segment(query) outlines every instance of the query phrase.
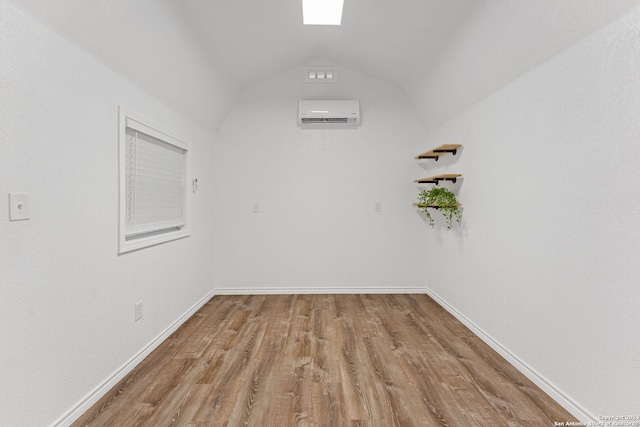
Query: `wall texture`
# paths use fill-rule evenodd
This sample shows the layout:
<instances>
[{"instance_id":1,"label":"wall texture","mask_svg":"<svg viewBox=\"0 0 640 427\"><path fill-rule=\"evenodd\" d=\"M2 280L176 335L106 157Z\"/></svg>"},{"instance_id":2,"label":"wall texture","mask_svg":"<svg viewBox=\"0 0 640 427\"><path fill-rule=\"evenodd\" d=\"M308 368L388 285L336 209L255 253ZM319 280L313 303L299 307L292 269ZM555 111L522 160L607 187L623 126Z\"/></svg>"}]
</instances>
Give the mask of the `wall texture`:
<instances>
[{"instance_id":1,"label":"wall texture","mask_svg":"<svg viewBox=\"0 0 640 427\"><path fill-rule=\"evenodd\" d=\"M182 2L171 0L114 0L95 2L88 2L84 0L57 0L53 2L45 2L38 0L10 0L9 2L37 20L44 23L56 32L98 58L102 63L160 100L195 121L206 129L215 130L222 121L239 90L239 83L229 72L225 62L197 31L197 26L190 22Z\"/></svg>"},{"instance_id":2,"label":"wall texture","mask_svg":"<svg viewBox=\"0 0 640 427\"><path fill-rule=\"evenodd\" d=\"M53 423L124 365L212 290L210 255L212 247L212 209L211 180L212 134L162 103L91 56L6 3L0 1L0 194L4 202L0 203L0 357L0 424L10 426L44 426ZM199 178L200 192L193 197L193 235L188 238L117 257L118 227L118 171L117 108L120 103L147 117L193 145L193 174ZM8 192L30 193L31 220L8 222ZM134 323L134 303L144 301L144 320ZM166 81L167 85L183 86L184 82Z\"/></svg>"},{"instance_id":3,"label":"wall texture","mask_svg":"<svg viewBox=\"0 0 640 427\"><path fill-rule=\"evenodd\" d=\"M397 88L340 67L338 84L304 84L304 67L298 67L246 88L220 128L214 163L216 203L215 212L215 287L219 292L349 292L423 289L426 273L420 262L426 253L422 240L423 222L411 205L416 196L413 156L424 150L424 132L407 100ZM357 99L361 101L362 125L355 129L302 129L297 126L297 108L299 99ZM382 202L382 212L374 213L375 202ZM253 203L260 203L260 213L252 213Z\"/></svg>"},{"instance_id":4,"label":"wall texture","mask_svg":"<svg viewBox=\"0 0 640 427\"><path fill-rule=\"evenodd\" d=\"M640 81L640 10L564 49L638 1L600 2L602 9L584 11L579 1L555 2L558 22L569 23L577 9L595 20L559 45L556 56L545 62L527 51L527 37L510 44L523 55L508 56L492 42L505 36L487 30L505 11L487 2L489 18L469 25L420 79L405 86L422 115L420 123L401 90L340 67L340 84L304 85L302 66L247 87L215 136L239 87L218 58L206 59L197 39L181 21L181 10L171 1L111 2L0 0L0 197L14 190L31 194L31 220L9 223L7 203L0 203L0 408L2 423L13 426L47 425L61 419L211 291L226 292L376 292L428 289L497 341L591 417L639 412L640 356L638 269L638 188ZM193 173L199 178L200 191L193 199L193 237L117 257L117 104L150 117L192 144L194 154ZM453 231L431 230L411 206L417 191L411 180L435 172L461 172L466 176L455 187L464 206L464 226ZM301 129L295 125L298 99L346 98L361 99L363 123L358 129L333 130ZM413 161L415 154L443 143L463 143L461 154L438 163ZM145 320L133 323L133 305L142 299L145 305ZM530 21L511 20L519 30ZM374 212L374 203L382 202L382 213Z\"/></svg>"},{"instance_id":5,"label":"wall texture","mask_svg":"<svg viewBox=\"0 0 640 427\"><path fill-rule=\"evenodd\" d=\"M640 165L640 78L640 8L574 45L429 133L426 144L461 143L465 146L455 167L466 176L458 191L464 210L464 227L452 233L432 233L427 243L434 255L424 261L437 268L430 269L428 288L503 346L571 400L589 417L640 413L640 314L639 266Z\"/></svg>"},{"instance_id":6,"label":"wall texture","mask_svg":"<svg viewBox=\"0 0 640 427\"><path fill-rule=\"evenodd\" d=\"M483 99L598 29L628 13L640 4L640 0L619 0L606 2L599 0L541 0L531 1L494 0L480 2L463 24L458 26L454 35L441 42L440 54L421 58L422 62L405 82L404 87L418 110L422 120L428 128L438 125Z\"/></svg>"}]
</instances>

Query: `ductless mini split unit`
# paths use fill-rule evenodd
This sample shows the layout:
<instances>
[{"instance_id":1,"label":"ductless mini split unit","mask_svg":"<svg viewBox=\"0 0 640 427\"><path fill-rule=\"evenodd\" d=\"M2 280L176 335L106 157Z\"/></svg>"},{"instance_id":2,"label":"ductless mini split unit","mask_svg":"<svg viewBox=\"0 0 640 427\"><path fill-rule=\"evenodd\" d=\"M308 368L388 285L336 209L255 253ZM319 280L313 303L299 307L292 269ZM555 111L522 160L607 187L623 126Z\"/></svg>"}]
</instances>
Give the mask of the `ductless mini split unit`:
<instances>
[{"instance_id":1,"label":"ductless mini split unit","mask_svg":"<svg viewBox=\"0 0 640 427\"><path fill-rule=\"evenodd\" d=\"M298 124L303 127L323 127L331 125L338 126L354 126L360 124L360 106L358 100L300 100L298 112Z\"/></svg>"}]
</instances>

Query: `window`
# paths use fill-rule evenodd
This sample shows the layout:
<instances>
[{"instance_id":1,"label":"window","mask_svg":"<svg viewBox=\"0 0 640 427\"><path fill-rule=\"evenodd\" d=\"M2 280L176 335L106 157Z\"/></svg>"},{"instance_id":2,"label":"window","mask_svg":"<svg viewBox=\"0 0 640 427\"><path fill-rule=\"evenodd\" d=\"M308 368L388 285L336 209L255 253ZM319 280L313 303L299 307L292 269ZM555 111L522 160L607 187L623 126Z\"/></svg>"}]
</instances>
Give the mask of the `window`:
<instances>
[{"instance_id":1,"label":"window","mask_svg":"<svg viewBox=\"0 0 640 427\"><path fill-rule=\"evenodd\" d=\"M159 130L145 119L120 107L119 164L120 182L119 254L180 238L190 236L190 194L187 190L187 184L190 173L190 156L189 145Z\"/></svg>"}]
</instances>

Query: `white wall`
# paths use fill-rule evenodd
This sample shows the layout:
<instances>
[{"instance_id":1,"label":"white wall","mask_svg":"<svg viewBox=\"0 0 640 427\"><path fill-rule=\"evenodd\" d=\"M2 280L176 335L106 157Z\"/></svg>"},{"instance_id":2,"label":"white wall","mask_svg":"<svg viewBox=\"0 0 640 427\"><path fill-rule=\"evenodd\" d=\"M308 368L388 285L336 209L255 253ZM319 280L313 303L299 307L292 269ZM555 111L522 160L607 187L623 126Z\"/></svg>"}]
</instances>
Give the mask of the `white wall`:
<instances>
[{"instance_id":1,"label":"white wall","mask_svg":"<svg viewBox=\"0 0 640 427\"><path fill-rule=\"evenodd\" d=\"M5 200L0 205L0 424L10 426L48 426L76 405L213 289L210 259L212 246L212 179L211 166L213 135L98 61L97 59L4 2L0 4L0 197ZM118 171L117 108L120 103L146 116L192 144L194 175L199 178L200 192L193 197L193 236L118 257ZM31 220L8 222L8 192L30 193ZM134 303L144 301L144 320L134 323ZM190 90L199 85L198 81L178 82L167 80L165 84Z\"/></svg>"},{"instance_id":2,"label":"white wall","mask_svg":"<svg viewBox=\"0 0 640 427\"><path fill-rule=\"evenodd\" d=\"M414 156L425 149L424 132L407 100L399 90L381 82L340 67L338 84L305 84L302 66L245 88L218 132L220 140L215 149L215 284L217 292L348 292L423 289L426 272L421 262L427 249L422 244L423 221L411 205L417 194L413 181ZM361 101L362 125L356 129L301 129L296 125L298 99L357 99ZM252 213L252 203L260 203L261 213ZM382 202L382 213L374 213L374 203Z\"/></svg>"},{"instance_id":3,"label":"white wall","mask_svg":"<svg viewBox=\"0 0 640 427\"><path fill-rule=\"evenodd\" d=\"M592 416L640 414L640 272L638 261L640 257L640 144L640 78L640 8L588 37L430 132L425 144L462 143L465 147L454 167L466 177L459 189L459 198L464 207L464 228L448 234L436 231L425 241L433 254L423 261L431 266L428 287L576 404L577 411Z\"/></svg>"},{"instance_id":4,"label":"white wall","mask_svg":"<svg viewBox=\"0 0 640 427\"><path fill-rule=\"evenodd\" d=\"M189 19L187 10L181 1L169 0L115 0L92 2L81 0L60 0L52 1L30 0L9 0L17 7L98 58L104 64L176 110L190 117L204 128L214 130L219 126L240 88L239 84L229 71L224 60L198 31L196 27Z\"/></svg>"},{"instance_id":5,"label":"white wall","mask_svg":"<svg viewBox=\"0 0 640 427\"><path fill-rule=\"evenodd\" d=\"M528 1L493 0L480 2L464 22L459 25L452 37L442 40L440 54L421 57L419 63L405 82L404 87L418 110L425 125L430 128L440 124L496 91L598 29L628 13L640 4L640 0L617 0L613 1L591 0L544 0Z\"/></svg>"},{"instance_id":6,"label":"white wall","mask_svg":"<svg viewBox=\"0 0 640 427\"><path fill-rule=\"evenodd\" d=\"M173 15L169 1L150 9L150 3L120 1L88 6L81 0L58 2L11 0L33 18L0 1L0 196L16 190L31 193L31 220L9 223L6 203L0 203L0 385L0 411L4 425L46 425L61 417L215 287L222 292L404 291L427 287L469 318L593 416L639 412L640 356L638 270L638 151L640 86L635 71L640 68L639 10L544 63L505 88L477 80L484 87L466 97L450 90L460 81L458 52L446 57L412 90L428 127L454 114L448 122L426 135L403 94L391 86L341 68L339 85L305 86L301 66L247 88L215 137L210 133L221 122L238 88L219 61L198 59L201 51ZM117 107L120 103L164 125L192 144L200 191L193 199L193 237L117 257ZM411 206L417 191L410 181L431 172L417 165L412 156L441 143L462 143L466 147L457 157L438 164L438 169L465 174L458 191L464 207L465 229L456 231L430 230ZM364 123L356 130L302 130L295 125L298 98L360 98ZM145 320L133 323L133 304L145 302ZM152 10L142 31L129 24ZM150 63L165 67L163 73L148 73L143 66ZM488 95L487 99L459 114L460 109ZM261 213L251 214L252 203L260 203ZM382 201L382 213L372 211L376 201Z\"/></svg>"}]
</instances>

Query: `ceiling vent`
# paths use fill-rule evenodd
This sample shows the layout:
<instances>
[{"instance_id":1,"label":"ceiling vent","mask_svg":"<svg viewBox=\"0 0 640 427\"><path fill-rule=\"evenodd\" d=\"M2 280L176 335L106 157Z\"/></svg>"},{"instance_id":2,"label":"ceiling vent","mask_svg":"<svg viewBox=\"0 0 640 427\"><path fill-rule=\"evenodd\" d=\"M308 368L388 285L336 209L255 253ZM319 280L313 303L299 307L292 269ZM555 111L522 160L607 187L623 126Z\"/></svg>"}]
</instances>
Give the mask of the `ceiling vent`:
<instances>
[{"instance_id":1,"label":"ceiling vent","mask_svg":"<svg viewBox=\"0 0 640 427\"><path fill-rule=\"evenodd\" d=\"M309 66L305 68L305 83L338 83L338 66Z\"/></svg>"},{"instance_id":2,"label":"ceiling vent","mask_svg":"<svg viewBox=\"0 0 640 427\"><path fill-rule=\"evenodd\" d=\"M360 108L358 100L299 100L298 123L300 126L315 125L323 126L328 125L350 125L354 126L360 124Z\"/></svg>"}]
</instances>

